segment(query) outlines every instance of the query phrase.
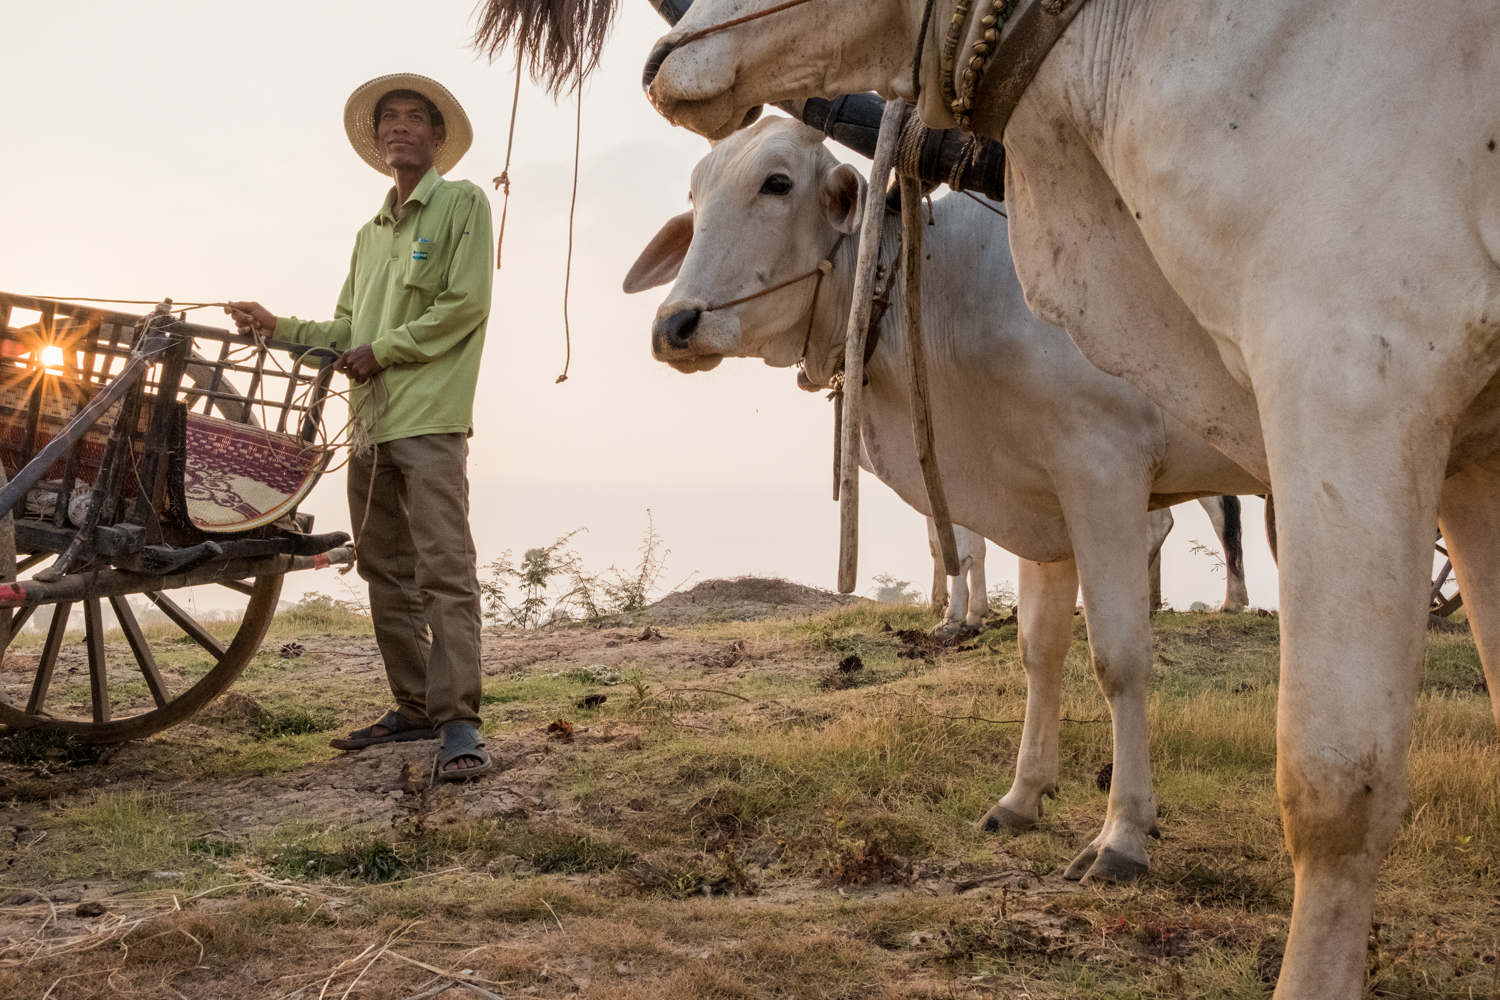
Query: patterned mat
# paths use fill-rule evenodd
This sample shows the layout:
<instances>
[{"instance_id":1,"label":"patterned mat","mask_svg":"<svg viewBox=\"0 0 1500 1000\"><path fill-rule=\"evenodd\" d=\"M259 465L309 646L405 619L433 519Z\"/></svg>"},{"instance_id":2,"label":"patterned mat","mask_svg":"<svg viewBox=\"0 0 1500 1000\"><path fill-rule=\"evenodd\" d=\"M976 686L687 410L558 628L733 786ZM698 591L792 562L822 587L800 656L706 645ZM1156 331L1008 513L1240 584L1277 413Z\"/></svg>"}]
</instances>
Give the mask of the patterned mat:
<instances>
[{"instance_id":1,"label":"patterned mat","mask_svg":"<svg viewBox=\"0 0 1500 1000\"><path fill-rule=\"evenodd\" d=\"M295 436L195 413L187 418L184 492L188 517L195 526L208 533L240 532L275 521L295 507L313 486L326 460L326 451L308 446Z\"/></svg>"},{"instance_id":2,"label":"patterned mat","mask_svg":"<svg viewBox=\"0 0 1500 1000\"><path fill-rule=\"evenodd\" d=\"M75 380L50 373L41 378L42 387L34 448L26 447L26 433L31 393L38 380L36 375L14 364L0 363L0 459L8 477L13 477L25 463L25 458L46 445L88 401L89 397ZM121 404L117 403L82 437L77 472L79 482L92 484L100 468L109 434L120 412ZM133 497L137 491L133 466L140 462L141 449L138 443L132 467L125 470L121 484L123 496ZM60 459L43 473L43 478L60 479L64 474L66 459ZM138 427L142 436L149 422L149 408L143 408Z\"/></svg>"}]
</instances>

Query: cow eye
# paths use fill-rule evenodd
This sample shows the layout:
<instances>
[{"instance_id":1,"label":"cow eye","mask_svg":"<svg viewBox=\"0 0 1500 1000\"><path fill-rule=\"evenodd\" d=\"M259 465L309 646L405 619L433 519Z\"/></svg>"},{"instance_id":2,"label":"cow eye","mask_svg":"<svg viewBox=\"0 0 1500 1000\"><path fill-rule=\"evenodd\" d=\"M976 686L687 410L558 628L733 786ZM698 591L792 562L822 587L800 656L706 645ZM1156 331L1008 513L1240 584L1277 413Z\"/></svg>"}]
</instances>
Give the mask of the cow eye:
<instances>
[{"instance_id":1,"label":"cow eye","mask_svg":"<svg viewBox=\"0 0 1500 1000\"><path fill-rule=\"evenodd\" d=\"M789 193L792 187L792 181L786 174L776 173L768 176L763 183L759 193L781 196Z\"/></svg>"}]
</instances>

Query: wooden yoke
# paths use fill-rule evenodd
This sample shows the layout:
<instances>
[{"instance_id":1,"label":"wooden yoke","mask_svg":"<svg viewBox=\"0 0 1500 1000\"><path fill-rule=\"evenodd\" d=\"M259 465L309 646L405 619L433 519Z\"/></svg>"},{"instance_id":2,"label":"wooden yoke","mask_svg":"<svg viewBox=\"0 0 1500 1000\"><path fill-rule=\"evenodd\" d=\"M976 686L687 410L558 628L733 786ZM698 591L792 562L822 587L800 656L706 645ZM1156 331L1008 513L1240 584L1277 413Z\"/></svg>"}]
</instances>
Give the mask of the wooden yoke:
<instances>
[{"instance_id":1,"label":"wooden yoke","mask_svg":"<svg viewBox=\"0 0 1500 1000\"><path fill-rule=\"evenodd\" d=\"M858 480L862 445L859 408L864 379L864 347L873 301L875 273L885 207L884 193L893 166L895 147L904 113L904 103L898 99L886 103L864 202L853 297L845 340L845 352L841 444L842 466L840 473L840 547L838 587L840 593L852 593L856 588L858 553Z\"/></svg>"},{"instance_id":2,"label":"wooden yoke","mask_svg":"<svg viewBox=\"0 0 1500 1000\"><path fill-rule=\"evenodd\" d=\"M903 238L902 244L907 340L909 390L914 441L947 576L958 577L960 568L952 522L938 466L921 326L921 269L923 226L921 215L922 185L918 178L899 174Z\"/></svg>"}]
</instances>

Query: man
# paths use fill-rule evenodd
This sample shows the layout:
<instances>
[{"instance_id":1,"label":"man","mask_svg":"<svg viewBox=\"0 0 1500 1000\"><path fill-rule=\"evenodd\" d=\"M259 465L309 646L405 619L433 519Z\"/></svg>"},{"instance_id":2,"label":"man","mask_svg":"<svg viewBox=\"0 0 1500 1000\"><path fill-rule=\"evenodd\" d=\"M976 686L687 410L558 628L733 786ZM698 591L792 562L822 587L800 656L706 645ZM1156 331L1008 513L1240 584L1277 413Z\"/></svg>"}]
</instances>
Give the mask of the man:
<instances>
[{"instance_id":1,"label":"man","mask_svg":"<svg viewBox=\"0 0 1500 1000\"><path fill-rule=\"evenodd\" d=\"M229 311L240 330L291 342L345 350L335 367L355 383L349 396L354 425L347 487L360 576L368 583L374 629L397 705L377 722L330 744L347 751L387 742L442 738L436 771L446 780L476 776L493 764L478 731L480 603L475 550L468 526L467 439L472 433L472 408L491 297L493 267L490 207L483 191L470 182L443 180L473 141L469 120L451 92L427 77L399 73L370 81L355 91L345 106L345 126L349 139L364 161L396 181L377 215L361 228L333 320L321 323L274 316L257 302L231 302Z\"/></svg>"}]
</instances>

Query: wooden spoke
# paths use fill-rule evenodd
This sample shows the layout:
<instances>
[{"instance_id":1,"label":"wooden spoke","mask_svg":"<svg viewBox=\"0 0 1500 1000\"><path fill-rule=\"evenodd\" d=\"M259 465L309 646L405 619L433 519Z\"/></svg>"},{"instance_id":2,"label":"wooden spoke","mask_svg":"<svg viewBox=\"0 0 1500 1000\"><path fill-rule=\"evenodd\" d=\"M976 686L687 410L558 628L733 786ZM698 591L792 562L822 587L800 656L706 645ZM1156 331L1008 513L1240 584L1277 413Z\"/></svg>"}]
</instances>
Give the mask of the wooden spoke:
<instances>
[{"instance_id":1,"label":"wooden spoke","mask_svg":"<svg viewBox=\"0 0 1500 1000\"><path fill-rule=\"evenodd\" d=\"M16 611L12 623L13 634L21 629L30 619L38 607L35 605L20 608Z\"/></svg>"},{"instance_id":2,"label":"wooden spoke","mask_svg":"<svg viewBox=\"0 0 1500 1000\"><path fill-rule=\"evenodd\" d=\"M43 649L26 710L27 715L37 715L45 701L67 626L71 610L71 603L61 603L56 605L54 614Z\"/></svg>"},{"instance_id":3,"label":"wooden spoke","mask_svg":"<svg viewBox=\"0 0 1500 1000\"><path fill-rule=\"evenodd\" d=\"M144 677L153 699L159 708L166 706L170 700L169 692L147 641L126 597L122 596L111 596L109 600Z\"/></svg>"},{"instance_id":4,"label":"wooden spoke","mask_svg":"<svg viewBox=\"0 0 1500 1000\"><path fill-rule=\"evenodd\" d=\"M1442 602L1442 589L1446 584L1452 569L1451 560L1446 560L1435 580L1430 593L1430 601L1435 605Z\"/></svg>"},{"instance_id":5,"label":"wooden spoke","mask_svg":"<svg viewBox=\"0 0 1500 1000\"><path fill-rule=\"evenodd\" d=\"M13 613L8 610L0 613L0 659L4 656L16 634L21 630L35 611L35 606L26 606L18 609Z\"/></svg>"},{"instance_id":6,"label":"wooden spoke","mask_svg":"<svg viewBox=\"0 0 1500 1000\"><path fill-rule=\"evenodd\" d=\"M225 654L225 647L192 618L187 612L163 593L159 592L147 592L146 596L176 624L202 647L213 655L216 660L222 660Z\"/></svg>"},{"instance_id":7,"label":"wooden spoke","mask_svg":"<svg viewBox=\"0 0 1500 1000\"><path fill-rule=\"evenodd\" d=\"M56 553L52 552L43 552L30 555L20 561L16 567L16 573L19 574L35 566L49 558L55 557Z\"/></svg>"},{"instance_id":8,"label":"wooden spoke","mask_svg":"<svg viewBox=\"0 0 1500 1000\"><path fill-rule=\"evenodd\" d=\"M100 598L92 597L84 600L86 643L88 655L93 719L95 723L107 722L110 718L109 691Z\"/></svg>"},{"instance_id":9,"label":"wooden spoke","mask_svg":"<svg viewBox=\"0 0 1500 1000\"><path fill-rule=\"evenodd\" d=\"M231 590L248 596L253 594L253 587L243 581L225 580L218 580L218 584Z\"/></svg>"}]
</instances>

